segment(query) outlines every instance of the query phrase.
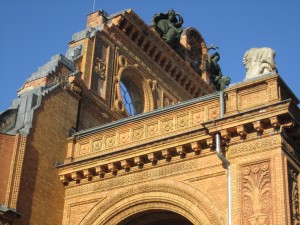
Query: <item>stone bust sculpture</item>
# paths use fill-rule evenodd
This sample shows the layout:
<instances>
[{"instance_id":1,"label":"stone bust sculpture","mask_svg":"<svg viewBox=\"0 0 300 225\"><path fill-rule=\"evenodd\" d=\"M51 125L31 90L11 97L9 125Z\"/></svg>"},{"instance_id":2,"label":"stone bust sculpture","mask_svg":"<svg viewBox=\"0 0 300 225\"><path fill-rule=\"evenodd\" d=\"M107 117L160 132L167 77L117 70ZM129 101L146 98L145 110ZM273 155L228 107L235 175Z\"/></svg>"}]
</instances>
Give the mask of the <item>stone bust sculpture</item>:
<instances>
[{"instance_id":1,"label":"stone bust sculpture","mask_svg":"<svg viewBox=\"0 0 300 225\"><path fill-rule=\"evenodd\" d=\"M183 22L184 22L182 17L180 14L176 14L174 10L169 10L168 12L164 14L164 13L155 14L153 17L152 22L151 24L155 26L157 30L161 35L162 39L172 47L176 48L179 44L180 40L180 36L183 30L182 26Z\"/></svg>"},{"instance_id":2,"label":"stone bust sculpture","mask_svg":"<svg viewBox=\"0 0 300 225\"><path fill-rule=\"evenodd\" d=\"M249 79L265 74L272 72L277 72L276 65L274 59L276 54L274 50L270 48L262 47L264 48L252 48L248 50L245 54L243 58L243 63L245 67L246 71L246 76L244 80Z\"/></svg>"}]
</instances>

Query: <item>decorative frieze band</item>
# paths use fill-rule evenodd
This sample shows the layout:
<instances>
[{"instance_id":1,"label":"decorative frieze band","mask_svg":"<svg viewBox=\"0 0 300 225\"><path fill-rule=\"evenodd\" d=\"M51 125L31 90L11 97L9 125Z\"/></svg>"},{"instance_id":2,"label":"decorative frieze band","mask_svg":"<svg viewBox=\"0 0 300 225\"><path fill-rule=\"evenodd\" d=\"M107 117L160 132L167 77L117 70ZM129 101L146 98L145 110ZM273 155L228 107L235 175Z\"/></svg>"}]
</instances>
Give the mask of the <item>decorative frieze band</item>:
<instances>
[{"instance_id":1,"label":"decorative frieze band","mask_svg":"<svg viewBox=\"0 0 300 225\"><path fill-rule=\"evenodd\" d=\"M139 123L134 126L128 127L124 126L105 133L94 136L88 139L75 136L75 141L69 141L69 149L70 149L68 158L71 157L75 160L88 156L105 154L121 146L122 148L135 146L139 144L144 143L148 140L160 139L174 134L174 135L194 130L199 128L199 124L204 121L219 118L219 106L215 104L209 107L203 106L198 108L197 110L191 109L181 113L163 117L154 121L146 121L142 123Z\"/></svg>"}]
</instances>

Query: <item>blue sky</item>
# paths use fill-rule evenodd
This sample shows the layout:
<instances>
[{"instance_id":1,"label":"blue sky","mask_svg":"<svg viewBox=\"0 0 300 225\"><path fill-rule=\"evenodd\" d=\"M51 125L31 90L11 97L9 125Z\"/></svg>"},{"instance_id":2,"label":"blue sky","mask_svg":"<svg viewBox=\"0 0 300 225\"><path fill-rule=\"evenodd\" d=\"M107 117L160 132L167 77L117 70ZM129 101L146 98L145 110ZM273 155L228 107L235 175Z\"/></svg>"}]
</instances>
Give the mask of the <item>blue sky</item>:
<instances>
[{"instance_id":1,"label":"blue sky","mask_svg":"<svg viewBox=\"0 0 300 225\"><path fill-rule=\"evenodd\" d=\"M183 27L194 27L198 29L208 45L213 43L219 46L221 57L220 63L223 74L232 78L232 84L241 81L245 78L245 71L242 61L243 55L251 47L272 47L277 53L275 60L281 76L298 98L300 97L300 62L299 58L300 52L300 0L285 1L281 0L257 0L247 1L233 0L223 1L219 0L211 1L191 0L187 1L153 0L115 0L105 1L95 0L95 9L103 9L110 14L129 8L133 9L146 23L150 24L153 14L173 9L184 17ZM52 56L60 53L64 55L73 34L85 28L86 16L93 11L93 0L1 0L0 7L0 112L7 109L13 99L17 97L17 91L23 84L26 79L41 66L50 60Z\"/></svg>"}]
</instances>

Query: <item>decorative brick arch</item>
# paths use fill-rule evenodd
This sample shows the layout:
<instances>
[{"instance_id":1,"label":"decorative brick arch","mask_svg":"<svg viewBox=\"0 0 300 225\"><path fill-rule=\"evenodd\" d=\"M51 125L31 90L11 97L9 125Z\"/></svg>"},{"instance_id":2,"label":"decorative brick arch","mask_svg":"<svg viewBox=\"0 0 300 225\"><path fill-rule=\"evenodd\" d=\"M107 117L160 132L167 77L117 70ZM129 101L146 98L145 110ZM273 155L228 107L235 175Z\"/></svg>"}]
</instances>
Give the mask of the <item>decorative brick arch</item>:
<instances>
[{"instance_id":1,"label":"decorative brick arch","mask_svg":"<svg viewBox=\"0 0 300 225\"><path fill-rule=\"evenodd\" d=\"M124 62L124 67L121 67L118 72L117 77L118 84L116 87L117 94L116 99L117 104L121 104L119 103L123 101L122 100L120 87L120 83L122 79L127 78L136 84L135 85L140 89L136 91L138 91L142 94L143 112L146 112L154 110L154 101L152 92L153 92L154 87L151 80L147 79L146 78L138 69L138 65L131 66L131 65L127 66L127 62L126 65ZM120 110L123 111L125 110L123 106L119 106Z\"/></svg>"},{"instance_id":2,"label":"decorative brick arch","mask_svg":"<svg viewBox=\"0 0 300 225\"><path fill-rule=\"evenodd\" d=\"M165 210L174 212L184 217L194 224L226 224L226 212L215 205L204 193L193 187L187 184L172 180L166 180L162 181L157 181L136 186L114 194L106 197L106 199L98 203L86 216L81 222L80 225L100 225L98 224L114 225L135 214L149 210Z\"/></svg>"}]
</instances>

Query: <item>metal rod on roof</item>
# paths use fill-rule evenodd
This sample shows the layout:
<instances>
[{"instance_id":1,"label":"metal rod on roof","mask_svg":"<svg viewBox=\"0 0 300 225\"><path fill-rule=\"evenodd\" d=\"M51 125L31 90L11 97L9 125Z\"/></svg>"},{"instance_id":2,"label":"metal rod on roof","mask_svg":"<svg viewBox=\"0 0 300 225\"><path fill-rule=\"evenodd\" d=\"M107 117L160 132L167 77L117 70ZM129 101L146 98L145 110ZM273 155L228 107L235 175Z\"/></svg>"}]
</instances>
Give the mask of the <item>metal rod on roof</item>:
<instances>
[{"instance_id":1,"label":"metal rod on roof","mask_svg":"<svg viewBox=\"0 0 300 225\"><path fill-rule=\"evenodd\" d=\"M93 13L95 10L95 1L97 0L94 0L93 7Z\"/></svg>"}]
</instances>

